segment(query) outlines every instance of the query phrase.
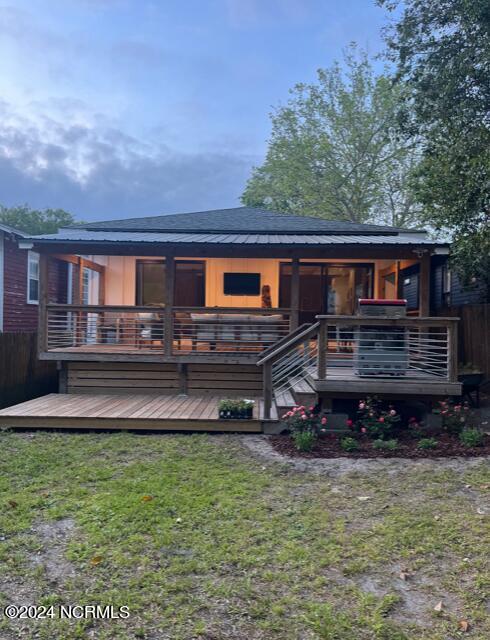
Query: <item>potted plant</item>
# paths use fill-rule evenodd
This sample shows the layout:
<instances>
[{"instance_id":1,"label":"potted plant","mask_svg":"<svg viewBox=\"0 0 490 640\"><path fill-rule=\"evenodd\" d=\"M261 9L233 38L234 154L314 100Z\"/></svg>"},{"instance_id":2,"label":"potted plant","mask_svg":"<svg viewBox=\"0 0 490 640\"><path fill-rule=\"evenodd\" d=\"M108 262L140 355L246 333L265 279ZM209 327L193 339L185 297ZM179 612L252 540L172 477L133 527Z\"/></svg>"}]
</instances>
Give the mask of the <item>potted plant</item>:
<instances>
[{"instance_id":1,"label":"potted plant","mask_svg":"<svg viewBox=\"0 0 490 640\"><path fill-rule=\"evenodd\" d=\"M244 399L232 400L230 399L220 400L218 407L220 419L251 419L253 416L253 409L255 402L254 400Z\"/></svg>"}]
</instances>

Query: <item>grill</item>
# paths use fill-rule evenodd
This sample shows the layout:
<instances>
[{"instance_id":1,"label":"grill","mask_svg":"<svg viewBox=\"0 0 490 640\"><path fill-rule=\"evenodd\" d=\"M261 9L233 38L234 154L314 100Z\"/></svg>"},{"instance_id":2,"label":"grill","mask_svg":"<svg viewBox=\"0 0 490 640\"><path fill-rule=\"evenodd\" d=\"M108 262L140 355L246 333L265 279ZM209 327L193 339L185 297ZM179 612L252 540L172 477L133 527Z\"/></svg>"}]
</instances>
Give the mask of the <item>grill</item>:
<instances>
[{"instance_id":1,"label":"grill","mask_svg":"<svg viewBox=\"0 0 490 640\"><path fill-rule=\"evenodd\" d=\"M383 326L382 318L398 318L406 316L407 300L377 300L359 299L359 316L371 317L380 317L380 326L358 326L355 330L354 372L357 376L405 376L408 366L408 332L406 328L400 327Z\"/></svg>"}]
</instances>

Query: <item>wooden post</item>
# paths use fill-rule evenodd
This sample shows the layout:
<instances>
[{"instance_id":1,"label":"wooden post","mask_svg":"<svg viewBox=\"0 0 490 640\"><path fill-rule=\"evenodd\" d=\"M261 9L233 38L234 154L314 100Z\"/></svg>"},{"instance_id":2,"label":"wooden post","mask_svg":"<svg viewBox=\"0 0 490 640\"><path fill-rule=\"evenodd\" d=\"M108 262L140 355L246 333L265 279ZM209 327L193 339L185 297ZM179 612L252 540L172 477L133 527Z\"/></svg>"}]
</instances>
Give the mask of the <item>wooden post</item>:
<instances>
[{"instance_id":1,"label":"wooden post","mask_svg":"<svg viewBox=\"0 0 490 640\"><path fill-rule=\"evenodd\" d=\"M270 360L265 362L263 366L263 384L264 406L264 419L270 419L271 415L272 399L273 394L272 377L272 364Z\"/></svg>"},{"instance_id":2,"label":"wooden post","mask_svg":"<svg viewBox=\"0 0 490 640\"><path fill-rule=\"evenodd\" d=\"M420 317L429 317L430 313L430 265L431 261L430 254L426 253L421 258L420 263L419 286L419 313Z\"/></svg>"},{"instance_id":3,"label":"wooden post","mask_svg":"<svg viewBox=\"0 0 490 640\"><path fill-rule=\"evenodd\" d=\"M164 352L166 357L170 357L172 355L173 347L173 332L174 334L173 319L174 289L175 285L175 261L173 255L167 255L165 261L165 294L164 329Z\"/></svg>"},{"instance_id":4,"label":"wooden post","mask_svg":"<svg viewBox=\"0 0 490 640\"><path fill-rule=\"evenodd\" d=\"M38 325L38 354L42 353L47 351L48 343L47 328L47 310L46 306L48 302L48 295L49 257L47 254L41 253L39 259L39 280Z\"/></svg>"},{"instance_id":5,"label":"wooden post","mask_svg":"<svg viewBox=\"0 0 490 640\"><path fill-rule=\"evenodd\" d=\"M447 326L448 338L448 378L449 382L458 382L458 327L457 322L449 322Z\"/></svg>"},{"instance_id":6,"label":"wooden post","mask_svg":"<svg viewBox=\"0 0 490 640\"><path fill-rule=\"evenodd\" d=\"M327 375L327 366L326 364L328 343L327 345L328 337L328 331L327 320L321 318L318 334L318 343L317 347L318 351L317 356L317 378L320 380L325 379Z\"/></svg>"},{"instance_id":7,"label":"wooden post","mask_svg":"<svg viewBox=\"0 0 490 640\"><path fill-rule=\"evenodd\" d=\"M293 258L291 264L292 269L291 274L291 304L290 327L290 331L294 331L299 325L299 295L300 283L299 258Z\"/></svg>"}]
</instances>

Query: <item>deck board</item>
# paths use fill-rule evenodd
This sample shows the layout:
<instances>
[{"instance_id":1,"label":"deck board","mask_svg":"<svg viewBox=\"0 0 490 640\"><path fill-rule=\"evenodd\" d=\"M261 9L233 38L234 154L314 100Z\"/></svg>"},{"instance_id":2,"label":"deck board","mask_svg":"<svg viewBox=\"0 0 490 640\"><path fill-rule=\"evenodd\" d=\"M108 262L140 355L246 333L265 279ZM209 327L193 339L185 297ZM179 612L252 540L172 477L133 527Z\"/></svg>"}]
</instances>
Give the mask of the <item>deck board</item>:
<instances>
[{"instance_id":1,"label":"deck board","mask_svg":"<svg viewBox=\"0 0 490 640\"><path fill-rule=\"evenodd\" d=\"M203 431L262 432L262 426L258 403L252 420L218 420L218 403L222 396L213 395L197 396L174 395L157 397L146 394L117 395L103 394L50 394L4 409L0 410L0 427L44 428L139 429Z\"/></svg>"}]
</instances>

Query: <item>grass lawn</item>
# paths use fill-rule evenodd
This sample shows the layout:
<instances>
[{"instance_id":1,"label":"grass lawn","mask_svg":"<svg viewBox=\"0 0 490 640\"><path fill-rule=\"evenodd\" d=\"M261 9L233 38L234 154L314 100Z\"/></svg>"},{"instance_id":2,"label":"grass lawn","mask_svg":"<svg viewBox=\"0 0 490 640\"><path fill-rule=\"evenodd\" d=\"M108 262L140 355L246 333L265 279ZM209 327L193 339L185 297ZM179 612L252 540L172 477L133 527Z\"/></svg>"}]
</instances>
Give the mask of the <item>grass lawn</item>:
<instances>
[{"instance_id":1,"label":"grass lawn","mask_svg":"<svg viewBox=\"0 0 490 640\"><path fill-rule=\"evenodd\" d=\"M488 519L489 465L483 462L464 471L418 469L390 471L345 475L336 478L297 472L285 465L254 459L239 436L42 433L5 433L0 434L0 604L108 604L129 606L130 617L125 620L72 621L56 619L11 621L0 617L0 638L72 639L79 638L116 639L293 640L307 639L340 640L449 640L462 637L490 639L489 611L484 598L489 586L488 560L489 552ZM458 630L461 619L469 622L469 632ZM442 612L433 609L442 600Z\"/></svg>"}]
</instances>

